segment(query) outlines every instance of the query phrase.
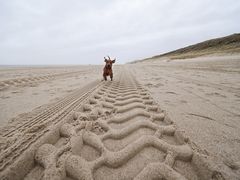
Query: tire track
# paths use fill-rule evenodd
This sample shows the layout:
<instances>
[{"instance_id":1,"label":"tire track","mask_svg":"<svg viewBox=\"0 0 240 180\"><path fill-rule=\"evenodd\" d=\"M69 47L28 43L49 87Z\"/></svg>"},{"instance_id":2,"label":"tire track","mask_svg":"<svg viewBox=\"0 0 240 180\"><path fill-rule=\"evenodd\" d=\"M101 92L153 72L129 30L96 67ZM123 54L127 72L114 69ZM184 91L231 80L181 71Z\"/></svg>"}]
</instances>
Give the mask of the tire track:
<instances>
[{"instance_id":1,"label":"tire track","mask_svg":"<svg viewBox=\"0 0 240 180\"><path fill-rule=\"evenodd\" d=\"M97 87L101 85L95 81L87 86L83 89L77 90L75 92L64 98L55 104L47 108L38 115L32 118L28 119L24 122L18 126L4 131L6 132L1 135L1 139L6 140L10 139L5 147L1 147L0 160L0 172L13 161L32 144L36 141L47 132L48 132L51 126L62 122L67 115L90 95L92 91L94 91Z\"/></svg>"},{"instance_id":2,"label":"tire track","mask_svg":"<svg viewBox=\"0 0 240 180\"><path fill-rule=\"evenodd\" d=\"M60 73L49 75L42 76L30 77L21 78L13 79L4 80L0 81L0 91L10 87L19 86L23 87L27 86L31 86L34 83L38 83L45 82L51 80L53 80L61 78L66 78L81 74L85 74L91 72L91 70L80 70L82 71L78 71L70 72Z\"/></svg>"},{"instance_id":3,"label":"tire track","mask_svg":"<svg viewBox=\"0 0 240 180\"><path fill-rule=\"evenodd\" d=\"M225 171L221 172L209 158L193 145L187 136L174 124L165 112L153 100L147 90L144 89L129 72L123 69L121 74L112 82L103 82L93 90L88 92L84 100L80 98L71 103L55 117L51 117L51 128L44 128L40 131L33 130L35 136L28 136L25 141L25 144L30 143L30 145L25 145L25 151L34 149L30 160L27 159L26 153L21 155L22 161L9 161L10 168L5 168L0 174L3 177L11 179L13 175L18 174L17 179L42 179L46 180L55 179L84 179L88 180L95 179L136 179L134 180L146 179L223 179L228 176ZM30 165L26 168L19 165L23 162ZM34 123L24 125L25 128L33 127ZM45 134L44 138L39 137L41 133ZM26 133L22 128L18 131ZM15 155L16 154L9 154L9 158ZM32 140L36 143L31 144ZM48 120L42 122L48 123ZM66 106L63 102L62 106ZM58 111L58 107L54 110Z\"/></svg>"}]
</instances>

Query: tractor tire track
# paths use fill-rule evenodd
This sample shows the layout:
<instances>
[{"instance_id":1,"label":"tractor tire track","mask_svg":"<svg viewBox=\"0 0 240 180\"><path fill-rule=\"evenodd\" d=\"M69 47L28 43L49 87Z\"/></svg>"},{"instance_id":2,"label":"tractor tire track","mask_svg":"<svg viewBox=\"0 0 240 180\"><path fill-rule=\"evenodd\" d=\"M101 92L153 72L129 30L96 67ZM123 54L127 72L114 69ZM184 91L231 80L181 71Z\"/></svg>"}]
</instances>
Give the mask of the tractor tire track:
<instances>
[{"instance_id":1,"label":"tractor tire track","mask_svg":"<svg viewBox=\"0 0 240 180\"><path fill-rule=\"evenodd\" d=\"M137 180L146 179L226 179L234 176L217 167L211 159L198 148L191 141L171 120L168 116L151 97L148 91L139 84L131 73L123 69L119 76L115 78L113 82L109 81L101 83L87 92L84 98L74 96L73 100L66 99L66 102L59 102L63 108L60 112L58 106L52 108L56 114L52 116L50 112L46 110L46 114L33 119L18 127L18 132L27 135L24 140L16 141L14 146L5 148L5 153L1 154L1 164L5 163L5 166L1 165L1 171L0 176L9 179L13 178L18 179L42 179L46 180L55 179L69 179L67 180L84 179L88 180L97 179L133 179ZM9 138L15 134L12 130L6 133L4 137ZM8 149L14 150L13 154L6 155ZM23 163L27 163L25 167L19 165ZM33 126L39 121L37 127ZM48 128L43 125L45 122ZM47 118L41 119L42 116Z\"/></svg>"},{"instance_id":2,"label":"tractor tire track","mask_svg":"<svg viewBox=\"0 0 240 180\"><path fill-rule=\"evenodd\" d=\"M80 71L68 72L52 74L50 75L39 76L31 77L18 78L14 79L9 79L0 81L0 91L7 89L7 88L19 86L21 87L32 86L32 84L38 83L42 83L47 81L59 79L62 79L78 75L83 74L85 74L91 72L91 70L82 70Z\"/></svg>"}]
</instances>

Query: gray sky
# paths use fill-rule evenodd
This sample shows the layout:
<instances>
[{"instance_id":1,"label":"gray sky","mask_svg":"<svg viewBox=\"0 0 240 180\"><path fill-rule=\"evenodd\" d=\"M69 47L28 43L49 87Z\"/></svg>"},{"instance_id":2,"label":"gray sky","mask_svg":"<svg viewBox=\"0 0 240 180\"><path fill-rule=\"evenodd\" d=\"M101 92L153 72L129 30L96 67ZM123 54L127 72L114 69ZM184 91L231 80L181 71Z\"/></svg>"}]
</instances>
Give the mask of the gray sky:
<instances>
[{"instance_id":1,"label":"gray sky","mask_svg":"<svg viewBox=\"0 0 240 180\"><path fill-rule=\"evenodd\" d=\"M159 54L201 41L211 38L218 37L240 32L240 0L110 0L34 0L0 0L0 64L103 64L103 56L109 55L117 58L117 63L124 63L133 60L140 59Z\"/></svg>"}]
</instances>

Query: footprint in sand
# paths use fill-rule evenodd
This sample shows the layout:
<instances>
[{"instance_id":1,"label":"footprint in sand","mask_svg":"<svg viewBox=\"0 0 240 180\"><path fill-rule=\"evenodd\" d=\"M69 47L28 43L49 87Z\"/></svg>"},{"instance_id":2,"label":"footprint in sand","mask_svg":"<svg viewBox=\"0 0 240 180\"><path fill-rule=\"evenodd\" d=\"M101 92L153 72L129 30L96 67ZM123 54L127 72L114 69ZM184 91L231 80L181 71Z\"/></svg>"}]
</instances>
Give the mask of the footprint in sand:
<instances>
[{"instance_id":1,"label":"footprint in sand","mask_svg":"<svg viewBox=\"0 0 240 180\"><path fill-rule=\"evenodd\" d=\"M178 94L172 91L168 91L164 93L169 94L171 94L178 95Z\"/></svg>"},{"instance_id":2,"label":"footprint in sand","mask_svg":"<svg viewBox=\"0 0 240 180\"><path fill-rule=\"evenodd\" d=\"M219 97L226 98L226 96L221 94L217 92L213 92L211 93L206 93L207 96L214 96Z\"/></svg>"}]
</instances>

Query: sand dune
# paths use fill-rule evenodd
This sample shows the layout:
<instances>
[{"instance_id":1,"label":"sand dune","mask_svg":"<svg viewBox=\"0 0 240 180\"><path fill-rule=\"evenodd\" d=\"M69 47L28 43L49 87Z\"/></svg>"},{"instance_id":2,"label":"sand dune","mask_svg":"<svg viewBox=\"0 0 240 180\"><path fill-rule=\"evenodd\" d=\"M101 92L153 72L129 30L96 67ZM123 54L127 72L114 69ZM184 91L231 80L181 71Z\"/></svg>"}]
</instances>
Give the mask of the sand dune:
<instances>
[{"instance_id":1,"label":"sand dune","mask_svg":"<svg viewBox=\"0 0 240 180\"><path fill-rule=\"evenodd\" d=\"M140 60L137 60L130 63L143 62L149 62L149 60L164 59L172 60L177 59L185 59L201 57L208 56L214 56L219 55L217 56L227 55L231 55L229 56L235 55L239 55L240 53L240 33L236 33L231 35L223 37L208 40L195 44L162 54Z\"/></svg>"},{"instance_id":2,"label":"sand dune","mask_svg":"<svg viewBox=\"0 0 240 180\"><path fill-rule=\"evenodd\" d=\"M114 81L101 81L102 66L87 66L75 68L51 69L46 68L38 69L33 78L29 77L28 71L22 73L18 70L11 71L1 70L2 74L9 73L10 78L1 78L1 119L2 127L0 133L0 179L43 179L48 180L63 179L67 180L76 179L159 179L239 179L239 126L239 83L239 60L233 60L231 66L227 60L216 62L212 60L202 60L188 62L154 62L130 65L114 66ZM31 93L38 93L35 103L29 104L35 95ZM211 69L211 63L218 65ZM54 92L54 96L49 96L50 92ZM28 104L23 108L20 104ZM35 87L30 87L33 82ZM3 113L9 109L9 113ZM18 73L22 74L17 77Z\"/></svg>"}]
</instances>

